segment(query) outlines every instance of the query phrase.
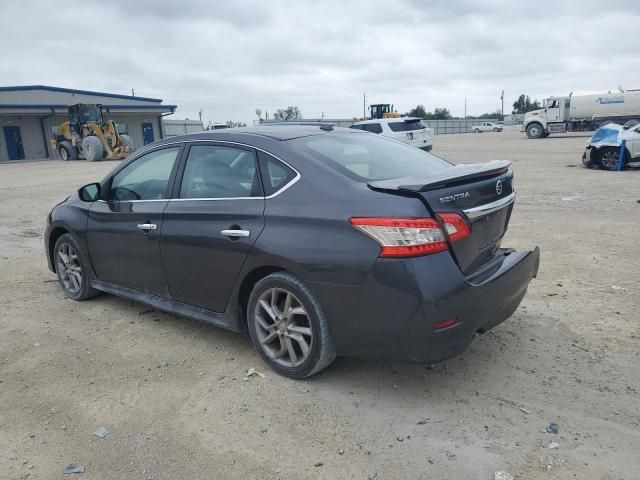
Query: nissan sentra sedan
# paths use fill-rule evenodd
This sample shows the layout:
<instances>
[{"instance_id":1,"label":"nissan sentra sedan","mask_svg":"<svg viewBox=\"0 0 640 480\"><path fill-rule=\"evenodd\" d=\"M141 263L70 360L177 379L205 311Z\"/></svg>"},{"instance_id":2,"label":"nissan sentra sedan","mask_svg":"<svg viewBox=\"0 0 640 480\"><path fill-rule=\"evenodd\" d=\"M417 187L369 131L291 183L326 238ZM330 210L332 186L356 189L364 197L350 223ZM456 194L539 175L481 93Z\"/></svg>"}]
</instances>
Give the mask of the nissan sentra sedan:
<instances>
[{"instance_id":1,"label":"nissan sentra sedan","mask_svg":"<svg viewBox=\"0 0 640 480\"><path fill-rule=\"evenodd\" d=\"M87 185L53 208L47 219L45 246L49 268L56 273L63 291L73 300L86 300L104 291L169 312L236 331L247 331L258 354L277 373L294 378L308 377L327 367L337 355L386 358L431 363L442 361L465 351L476 334L486 332L511 316L522 300L539 266L539 250L521 251L500 247L514 207L513 173L507 160L456 166L426 152L394 140L364 132L323 124L272 126L206 132L161 140L137 152L100 181Z\"/></svg>"}]
</instances>

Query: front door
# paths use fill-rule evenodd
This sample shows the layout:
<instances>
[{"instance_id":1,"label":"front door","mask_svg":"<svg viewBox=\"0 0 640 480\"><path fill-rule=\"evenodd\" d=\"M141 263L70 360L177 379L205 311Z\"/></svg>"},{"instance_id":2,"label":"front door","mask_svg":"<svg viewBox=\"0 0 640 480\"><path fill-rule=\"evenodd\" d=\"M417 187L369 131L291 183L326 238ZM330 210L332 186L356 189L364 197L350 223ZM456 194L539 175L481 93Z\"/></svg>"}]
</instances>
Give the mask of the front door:
<instances>
[{"instance_id":1,"label":"front door","mask_svg":"<svg viewBox=\"0 0 640 480\"><path fill-rule=\"evenodd\" d=\"M113 177L104 184L103 199L91 204L87 226L87 241L90 259L99 280L137 290L143 292L167 297L168 293L160 256L160 238L162 230L162 214L168 203L181 147L172 147L155 150L136 159L117 172Z\"/></svg>"},{"instance_id":2,"label":"front door","mask_svg":"<svg viewBox=\"0 0 640 480\"><path fill-rule=\"evenodd\" d=\"M549 99L547 106L547 120L550 122L558 122L560 119L560 100L556 99Z\"/></svg>"},{"instance_id":3,"label":"front door","mask_svg":"<svg viewBox=\"0 0 640 480\"><path fill-rule=\"evenodd\" d=\"M191 146L174 191L174 197L164 211L161 241L162 258L172 299L220 313L225 310L237 277L252 246L264 227L264 200L257 170L256 153L251 149L226 145L200 144Z\"/></svg>"},{"instance_id":4,"label":"front door","mask_svg":"<svg viewBox=\"0 0 640 480\"><path fill-rule=\"evenodd\" d=\"M142 123L143 138L144 144L145 145L149 144L154 142L154 138L153 127L152 123Z\"/></svg>"},{"instance_id":5,"label":"front door","mask_svg":"<svg viewBox=\"0 0 640 480\"><path fill-rule=\"evenodd\" d=\"M25 158L24 149L21 136L20 127L16 126L3 126L4 133L4 137L7 149L8 155L9 160L21 160Z\"/></svg>"}]
</instances>

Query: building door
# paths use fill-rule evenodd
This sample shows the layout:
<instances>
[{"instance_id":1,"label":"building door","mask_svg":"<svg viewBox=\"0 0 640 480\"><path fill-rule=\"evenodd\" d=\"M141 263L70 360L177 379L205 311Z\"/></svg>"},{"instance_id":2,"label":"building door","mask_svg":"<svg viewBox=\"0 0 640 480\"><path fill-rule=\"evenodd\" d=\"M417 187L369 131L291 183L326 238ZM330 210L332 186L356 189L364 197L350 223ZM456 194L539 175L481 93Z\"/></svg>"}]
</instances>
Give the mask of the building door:
<instances>
[{"instance_id":1,"label":"building door","mask_svg":"<svg viewBox=\"0 0 640 480\"><path fill-rule=\"evenodd\" d=\"M153 142L154 142L154 138L153 127L152 123L142 123L143 138L144 144L145 145L149 144Z\"/></svg>"},{"instance_id":2,"label":"building door","mask_svg":"<svg viewBox=\"0 0 640 480\"><path fill-rule=\"evenodd\" d=\"M8 153L9 160L21 160L25 158L24 149L21 136L20 127L16 126L3 126L5 141Z\"/></svg>"}]
</instances>

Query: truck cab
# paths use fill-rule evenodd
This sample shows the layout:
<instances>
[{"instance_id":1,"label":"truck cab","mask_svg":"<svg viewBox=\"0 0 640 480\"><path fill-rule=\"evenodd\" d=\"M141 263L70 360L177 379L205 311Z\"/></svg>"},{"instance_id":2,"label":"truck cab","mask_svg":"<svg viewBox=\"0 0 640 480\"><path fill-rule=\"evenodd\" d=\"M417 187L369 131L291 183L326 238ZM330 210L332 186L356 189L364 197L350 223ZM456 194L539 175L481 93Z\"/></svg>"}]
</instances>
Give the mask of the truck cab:
<instances>
[{"instance_id":1,"label":"truck cab","mask_svg":"<svg viewBox=\"0 0 640 480\"><path fill-rule=\"evenodd\" d=\"M567 131L567 122L569 119L570 113L571 97L549 97L543 101L543 108L525 113L522 131L527 133L528 138L541 138L546 137L551 133L563 133Z\"/></svg>"}]
</instances>

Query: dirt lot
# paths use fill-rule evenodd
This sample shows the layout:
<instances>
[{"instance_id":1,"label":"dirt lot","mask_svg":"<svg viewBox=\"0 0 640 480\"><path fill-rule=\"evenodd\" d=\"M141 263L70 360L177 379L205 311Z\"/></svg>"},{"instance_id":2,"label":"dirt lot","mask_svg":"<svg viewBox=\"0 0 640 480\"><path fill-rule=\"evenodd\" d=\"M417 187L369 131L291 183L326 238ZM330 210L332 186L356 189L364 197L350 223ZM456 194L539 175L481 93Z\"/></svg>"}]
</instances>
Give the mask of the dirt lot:
<instances>
[{"instance_id":1,"label":"dirt lot","mask_svg":"<svg viewBox=\"0 0 640 480\"><path fill-rule=\"evenodd\" d=\"M434 367L339 358L328 370L308 381L294 381L272 374L253 352L248 337L148 309L143 305L105 295L80 304L66 299L45 264L41 238L48 209L80 185L101 178L115 163L49 162L0 165L0 478L175 479L251 479L255 478L394 479L445 478L492 479L495 471L506 470L519 479L631 479L640 477L640 361L638 346L640 335L640 172L615 173L586 170L578 165L585 137L553 137L535 141L512 133L436 136L434 152L456 162L513 159L519 197L504 245L522 249L540 245L542 256L540 271L521 307L511 319L477 340L466 354ZM86 474L62 475L69 463L86 463ZM260 369L267 377L243 379L249 367ZM544 431L551 421L560 425L557 436ZM102 425L111 431L103 440L93 434Z\"/></svg>"}]
</instances>

